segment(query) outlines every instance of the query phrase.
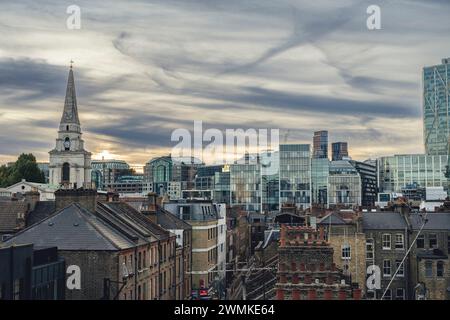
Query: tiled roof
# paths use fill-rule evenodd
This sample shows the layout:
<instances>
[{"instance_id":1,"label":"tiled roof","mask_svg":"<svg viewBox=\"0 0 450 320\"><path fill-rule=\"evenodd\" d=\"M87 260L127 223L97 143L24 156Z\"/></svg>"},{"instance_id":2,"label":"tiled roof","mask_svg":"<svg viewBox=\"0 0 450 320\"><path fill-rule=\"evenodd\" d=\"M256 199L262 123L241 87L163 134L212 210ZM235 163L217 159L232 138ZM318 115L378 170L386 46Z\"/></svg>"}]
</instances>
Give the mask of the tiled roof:
<instances>
[{"instance_id":1,"label":"tiled roof","mask_svg":"<svg viewBox=\"0 0 450 320\"><path fill-rule=\"evenodd\" d=\"M13 232L17 231L17 219L20 213L24 216L27 211L28 206L25 202L11 201L0 201L0 233L6 233Z\"/></svg>"},{"instance_id":2,"label":"tiled roof","mask_svg":"<svg viewBox=\"0 0 450 320\"><path fill-rule=\"evenodd\" d=\"M327 225L331 224L332 225L343 225L347 224L339 215L333 212L334 213L331 213L326 216L319 221L318 224Z\"/></svg>"},{"instance_id":3,"label":"tiled roof","mask_svg":"<svg viewBox=\"0 0 450 320\"><path fill-rule=\"evenodd\" d=\"M140 232L145 232L149 233L159 240L165 240L170 236L170 232L169 232L151 221L151 220L135 209L126 203L122 202L105 202L103 203L99 203L99 207L107 208L114 213L116 217L127 223L131 227Z\"/></svg>"},{"instance_id":4,"label":"tiled roof","mask_svg":"<svg viewBox=\"0 0 450 320\"><path fill-rule=\"evenodd\" d=\"M406 220L404 218L400 213L396 212L364 212L362 217L363 229L366 230L404 230L407 226Z\"/></svg>"},{"instance_id":5,"label":"tiled roof","mask_svg":"<svg viewBox=\"0 0 450 320\"><path fill-rule=\"evenodd\" d=\"M426 217L428 221L426 223L423 230L450 230L450 213L428 213ZM419 230L423 223L423 219L420 217L425 215L414 213L410 215L410 220L413 230Z\"/></svg>"},{"instance_id":6,"label":"tiled roof","mask_svg":"<svg viewBox=\"0 0 450 320\"><path fill-rule=\"evenodd\" d=\"M184 220L180 219L171 213L161 208L158 208L157 215L157 223L166 229L173 229L171 230L180 229L187 230L192 229L191 225L190 225L186 222Z\"/></svg>"},{"instance_id":7,"label":"tiled roof","mask_svg":"<svg viewBox=\"0 0 450 320\"><path fill-rule=\"evenodd\" d=\"M27 219L27 226L30 226L41 221L42 220L48 217L54 213L56 208L55 205L55 201L38 201L33 211L28 214Z\"/></svg>"},{"instance_id":8,"label":"tiled roof","mask_svg":"<svg viewBox=\"0 0 450 320\"><path fill-rule=\"evenodd\" d=\"M23 244L32 243L37 247L45 247L54 246L61 250L75 251L82 250L95 250L112 251L134 247L133 241L101 220L78 204L74 203L32 226L18 233L7 241L6 244Z\"/></svg>"}]
</instances>

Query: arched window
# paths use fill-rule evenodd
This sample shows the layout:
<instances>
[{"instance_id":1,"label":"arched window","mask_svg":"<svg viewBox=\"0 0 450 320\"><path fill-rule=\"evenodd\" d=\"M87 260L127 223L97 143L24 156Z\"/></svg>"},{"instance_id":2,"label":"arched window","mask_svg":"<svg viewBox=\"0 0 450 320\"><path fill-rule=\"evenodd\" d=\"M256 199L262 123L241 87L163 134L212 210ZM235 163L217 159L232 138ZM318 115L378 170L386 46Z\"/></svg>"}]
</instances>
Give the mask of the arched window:
<instances>
[{"instance_id":1,"label":"arched window","mask_svg":"<svg viewBox=\"0 0 450 320\"><path fill-rule=\"evenodd\" d=\"M69 125L66 125L66 131L69 131Z\"/></svg>"},{"instance_id":2,"label":"arched window","mask_svg":"<svg viewBox=\"0 0 450 320\"><path fill-rule=\"evenodd\" d=\"M62 182L70 182L70 164L68 163L64 163L62 169Z\"/></svg>"}]
</instances>

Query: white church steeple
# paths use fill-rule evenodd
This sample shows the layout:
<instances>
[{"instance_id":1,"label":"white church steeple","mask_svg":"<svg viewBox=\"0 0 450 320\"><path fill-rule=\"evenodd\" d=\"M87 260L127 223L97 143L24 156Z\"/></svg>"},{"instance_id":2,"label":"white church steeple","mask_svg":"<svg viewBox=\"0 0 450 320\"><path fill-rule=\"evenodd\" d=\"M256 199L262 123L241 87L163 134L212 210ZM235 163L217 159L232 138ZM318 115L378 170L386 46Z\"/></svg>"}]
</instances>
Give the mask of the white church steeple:
<instances>
[{"instance_id":1,"label":"white church steeple","mask_svg":"<svg viewBox=\"0 0 450 320\"><path fill-rule=\"evenodd\" d=\"M49 152L50 156L50 166L49 164L50 174L49 179L51 184L56 185L66 185L78 188L91 181L91 154L84 149L84 142L81 137L82 135L78 112L73 69L71 64L68 78L64 106L59 128L58 135L55 148Z\"/></svg>"}]
</instances>

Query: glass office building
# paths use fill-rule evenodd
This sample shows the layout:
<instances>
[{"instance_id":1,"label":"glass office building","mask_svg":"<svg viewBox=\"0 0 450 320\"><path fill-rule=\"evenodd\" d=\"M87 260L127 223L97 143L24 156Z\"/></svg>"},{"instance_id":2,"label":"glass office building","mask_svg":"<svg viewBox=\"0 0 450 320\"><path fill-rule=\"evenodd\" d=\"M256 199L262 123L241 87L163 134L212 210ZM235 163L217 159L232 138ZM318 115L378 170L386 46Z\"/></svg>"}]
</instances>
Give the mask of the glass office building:
<instances>
[{"instance_id":1,"label":"glass office building","mask_svg":"<svg viewBox=\"0 0 450 320\"><path fill-rule=\"evenodd\" d=\"M99 190L104 190L106 186L115 182L122 176L131 174L131 170L129 166L125 161L119 160L92 160L91 167L92 165L91 179Z\"/></svg>"},{"instance_id":2,"label":"glass office building","mask_svg":"<svg viewBox=\"0 0 450 320\"><path fill-rule=\"evenodd\" d=\"M413 154L397 155L386 157L382 157L378 159L378 184L379 192L396 192L400 193L412 185L423 188L428 187L444 187L446 190L448 183L445 174L448 157L447 155L435 155Z\"/></svg>"},{"instance_id":3,"label":"glass office building","mask_svg":"<svg viewBox=\"0 0 450 320\"><path fill-rule=\"evenodd\" d=\"M344 157L348 157L348 146L347 142L334 142L336 143L332 143L332 160L334 161L343 160Z\"/></svg>"},{"instance_id":4,"label":"glass office building","mask_svg":"<svg viewBox=\"0 0 450 320\"><path fill-rule=\"evenodd\" d=\"M231 206L240 206L243 210L250 211L265 212L278 210L279 206L279 152L268 151L270 152L264 152L258 155L252 160L246 159L247 163L243 164L234 164L229 166L230 170L230 186Z\"/></svg>"},{"instance_id":5,"label":"glass office building","mask_svg":"<svg viewBox=\"0 0 450 320\"><path fill-rule=\"evenodd\" d=\"M271 211L275 211L279 209L279 185L280 187L279 178L279 152L262 152L260 161L261 167L261 184L262 206L262 211L266 212Z\"/></svg>"},{"instance_id":6,"label":"glass office building","mask_svg":"<svg viewBox=\"0 0 450 320\"><path fill-rule=\"evenodd\" d=\"M328 131L322 130L323 131L318 131L314 132L313 141L313 158L328 158Z\"/></svg>"},{"instance_id":7,"label":"glass office building","mask_svg":"<svg viewBox=\"0 0 450 320\"><path fill-rule=\"evenodd\" d=\"M220 203L224 203L228 205L232 204L231 203L230 184L230 173L229 166L225 165L222 171L215 173L214 183L213 198L215 202Z\"/></svg>"},{"instance_id":8,"label":"glass office building","mask_svg":"<svg viewBox=\"0 0 450 320\"><path fill-rule=\"evenodd\" d=\"M442 59L442 64L423 68L423 100L424 138L426 154L433 155L448 155L448 139L450 135L450 84L449 80L450 76L450 58Z\"/></svg>"},{"instance_id":9,"label":"glass office building","mask_svg":"<svg viewBox=\"0 0 450 320\"><path fill-rule=\"evenodd\" d=\"M296 206L301 209L305 209L311 207L311 146L308 144L284 144L280 146L279 158L280 162L280 170L279 174L280 184L280 205L287 204Z\"/></svg>"},{"instance_id":10,"label":"glass office building","mask_svg":"<svg viewBox=\"0 0 450 320\"><path fill-rule=\"evenodd\" d=\"M236 164L230 165L230 187L231 205L239 207L246 211L261 211L261 176L260 165L259 164Z\"/></svg>"},{"instance_id":11,"label":"glass office building","mask_svg":"<svg viewBox=\"0 0 450 320\"><path fill-rule=\"evenodd\" d=\"M328 182L328 204L330 208L339 207L351 208L360 206L368 208L373 207L376 200L377 191L376 180L376 167L368 163L350 160L331 161Z\"/></svg>"},{"instance_id":12,"label":"glass office building","mask_svg":"<svg viewBox=\"0 0 450 320\"><path fill-rule=\"evenodd\" d=\"M311 161L311 183L312 201L312 205L318 207L326 207L327 201L327 190L329 171L329 160L326 158L314 159L314 157Z\"/></svg>"}]
</instances>

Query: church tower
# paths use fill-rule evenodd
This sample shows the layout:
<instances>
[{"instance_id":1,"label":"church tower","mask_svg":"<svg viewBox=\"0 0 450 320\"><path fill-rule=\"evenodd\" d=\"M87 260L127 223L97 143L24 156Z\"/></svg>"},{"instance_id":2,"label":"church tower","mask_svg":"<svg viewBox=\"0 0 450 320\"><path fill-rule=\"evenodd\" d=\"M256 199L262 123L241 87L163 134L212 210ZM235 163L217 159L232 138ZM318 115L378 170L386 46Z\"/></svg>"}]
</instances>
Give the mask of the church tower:
<instances>
[{"instance_id":1,"label":"church tower","mask_svg":"<svg viewBox=\"0 0 450 320\"><path fill-rule=\"evenodd\" d=\"M63 185L75 188L83 187L87 183L91 183L91 153L84 149L84 142L81 137L82 136L80 123L78 115L73 69L71 64L70 68L67 85L64 107L59 127L58 136L56 140L56 147L49 152L50 158L49 171L49 183L53 185Z\"/></svg>"}]
</instances>

